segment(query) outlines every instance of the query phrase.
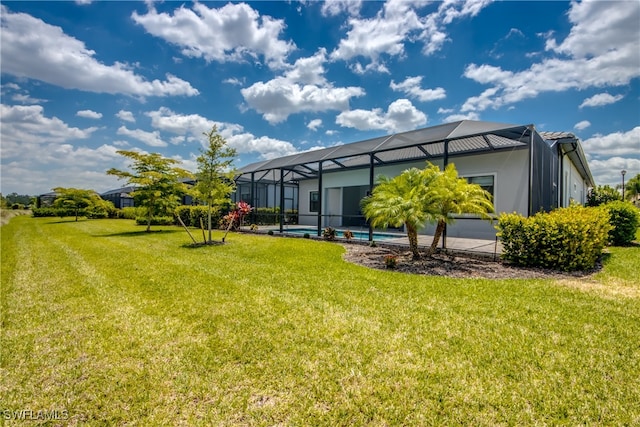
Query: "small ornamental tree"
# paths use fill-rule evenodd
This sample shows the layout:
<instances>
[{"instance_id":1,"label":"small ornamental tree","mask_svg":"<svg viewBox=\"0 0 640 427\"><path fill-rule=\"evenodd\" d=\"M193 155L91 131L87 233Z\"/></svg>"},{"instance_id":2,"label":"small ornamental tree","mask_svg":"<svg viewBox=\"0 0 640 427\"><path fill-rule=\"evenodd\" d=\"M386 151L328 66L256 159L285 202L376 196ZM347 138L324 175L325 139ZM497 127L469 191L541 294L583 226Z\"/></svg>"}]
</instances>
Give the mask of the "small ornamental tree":
<instances>
[{"instance_id":1,"label":"small ornamental tree","mask_svg":"<svg viewBox=\"0 0 640 427\"><path fill-rule=\"evenodd\" d=\"M212 243L212 214L215 209L216 213L223 206L231 203L230 193L235 189L234 177L235 173L232 167L233 158L236 156L236 151L226 146L226 141L217 131L215 125L210 132L204 134L208 139L208 145L205 151L201 149L201 155L196 159L198 166L198 170L196 173L197 183L193 189L193 193L196 198L204 202L207 206L208 243Z\"/></svg>"},{"instance_id":2,"label":"small ornamental tree","mask_svg":"<svg viewBox=\"0 0 640 427\"><path fill-rule=\"evenodd\" d=\"M154 215L158 213L169 213L179 204L180 196L188 192L187 184L181 182L181 178L193 178L192 174L186 170L173 166L179 163L177 160L166 158L157 153L146 154L134 151L119 150L117 153L131 160L131 166L132 172L112 168L107 171L107 175L113 175L126 180L128 184L138 187L132 194L137 204L147 209L147 227L145 231L149 232Z\"/></svg>"},{"instance_id":3,"label":"small ornamental tree","mask_svg":"<svg viewBox=\"0 0 640 427\"><path fill-rule=\"evenodd\" d=\"M92 190L79 189L75 188L69 188L57 187L52 190L57 192L55 201L53 203L53 207L73 211L75 215L75 221L78 221L78 217L82 211L93 206L98 207L98 206L102 207L104 202L96 192Z\"/></svg>"}]
</instances>

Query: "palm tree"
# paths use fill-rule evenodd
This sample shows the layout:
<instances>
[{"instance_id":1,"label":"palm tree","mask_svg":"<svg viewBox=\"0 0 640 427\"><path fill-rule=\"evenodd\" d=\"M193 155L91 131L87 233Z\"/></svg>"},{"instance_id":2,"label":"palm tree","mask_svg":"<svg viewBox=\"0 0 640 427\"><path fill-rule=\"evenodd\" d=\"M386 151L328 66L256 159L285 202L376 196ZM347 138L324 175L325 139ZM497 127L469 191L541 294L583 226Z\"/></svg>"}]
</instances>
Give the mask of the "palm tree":
<instances>
[{"instance_id":1,"label":"palm tree","mask_svg":"<svg viewBox=\"0 0 640 427\"><path fill-rule=\"evenodd\" d=\"M628 180L625 186L625 199L632 201L636 201L640 192L640 174L637 174L636 176Z\"/></svg>"},{"instance_id":2,"label":"palm tree","mask_svg":"<svg viewBox=\"0 0 640 427\"><path fill-rule=\"evenodd\" d=\"M438 180L434 183L438 188L438 197L434 198L425 206L425 210L428 214L428 220L437 224L432 243L427 253L429 256L435 253L437 246L446 224L452 224L457 219L451 215L460 214L477 214L486 219L493 219L489 214L495 212L490 193L482 189L479 185L468 183L466 179L459 177L454 164L449 164L442 173L437 166L431 165L426 170L433 169L437 172Z\"/></svg>"},{"instance_id":3,"label":"palm tree","mask_svg":"<svg viewBox=\"0 0 640 427\"><path fill-rule=\"evenodd\" d=\"M377 185L370 196L363 199L362 204L363 213L372 226L381 228L405 226L409 242L409 246L415 260L420 258L418 247L418 230L424 226L430 215L424 208L438 198L433 182L437 179L437 175L430 169L421 170L417 168L410 168L393 178L380 176L377 181Z\"/></svg>"}]
</instances>

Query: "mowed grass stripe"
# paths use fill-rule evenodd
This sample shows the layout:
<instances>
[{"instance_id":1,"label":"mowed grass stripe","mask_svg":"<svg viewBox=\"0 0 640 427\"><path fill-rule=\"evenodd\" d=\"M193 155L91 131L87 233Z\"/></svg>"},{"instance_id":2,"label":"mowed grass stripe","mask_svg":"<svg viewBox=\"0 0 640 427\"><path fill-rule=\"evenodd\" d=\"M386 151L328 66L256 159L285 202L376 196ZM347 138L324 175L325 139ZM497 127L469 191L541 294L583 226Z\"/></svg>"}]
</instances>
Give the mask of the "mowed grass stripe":
<instances>
[{"instance_id":1,"label":"mowed grass stripe","mask_svg":"<svg viewBox=\"0 0 640 427\"><path fill-rule=\"evenodd\" d=\"M634 298L614 299L544 281L496 281L419 277L366 269L341 261L342 247L330 243L232 233L226 245L192 249L182 246L190 241L183 231L170 227L159 233L139 233L130 221L99 221L63 222L46 219L17 218L2 229L3 295L8 307L2 343L13 356L2 361L6 374L6 407L67 408L74 420L95 424L165 425L170 424L262 425L465 424L477 425L554 423L630 424L638 420L639 301ZM39 302L42 284L54 305ZM18 274L25 259L31 260L30 267ZM37 387L51 376L44 392ZM29 307L26 315L16 302Z\"/></svg>"}]
</instances>

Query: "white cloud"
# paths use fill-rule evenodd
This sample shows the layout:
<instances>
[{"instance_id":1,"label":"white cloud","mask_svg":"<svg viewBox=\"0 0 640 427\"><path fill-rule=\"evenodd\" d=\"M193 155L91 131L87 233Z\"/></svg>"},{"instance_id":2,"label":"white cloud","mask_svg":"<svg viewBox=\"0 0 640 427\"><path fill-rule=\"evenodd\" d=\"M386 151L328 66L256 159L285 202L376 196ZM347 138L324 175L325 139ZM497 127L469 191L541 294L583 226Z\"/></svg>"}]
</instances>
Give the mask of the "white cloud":
<instances>
[{"instance_id":1,"label":"white cloud","mask_svg":"<svg viewBox=\"0 0 640 427\"><path fill-rule=\"evenodd\" d=\"M120 167L126 166L117 163L118 159L110 158L108 162L104 162L92 169L88 169L84 161L98 158L97 151L84 148L80 150L63 150L56 152L46 153L48 163L44 164L28 159L23 159L19 161L3 164L3 174L2 187L4 191L15 191L21 194L37 195L49 192L55 187L68 187L90 189L100 192L121 187L123 183L118 181L116 177L107 176L105 172L109 166ZM25 180L26 175L29 179Z\"/></svg>"},{"instance_id":2,"label":"white cloud","mask_svg":"<svg viewBox=\"0 0 640 427\"><path fill-rule=\"evenodd\" d=\"M102 113L99 113L92 110L81 110L76 113L76 116L86 118L95 119L99 119L103 117Z\"/></svg>"},{"instance_id":3,"label":"white cloud","mask_svg":"<svg viewBox=\"0 0 640 427\"><path fill-rule=\"evenodd\" d=\"M505 71L498 67L484 64L479 66L475 64L471 64L465 69L464 76L482 84L497 83L514 78L513 77L513 73L509 71Z\"/></svg>"},{"instance_id":4,"label":"white cloud","mask_svg":"<svg viewBox=\"0 0 640 427\"><path fill-rule=\"evenodd\" d=\"M168 144L160 138L160 133L157 131L150 132L139 129L131 130L122 125L117 131L117 135L122 135L139 141L149 146L154 147L166 147Z\"/></svg>"},{"instance_id":5,"label":"white cloud","mask_svg":"<svg viewBox=\"0 0 640 427\"><path fill-rule=\"evenodd\" d=\"M479 120L480 118L477 112L469 112L465 114L453 114L448 116L444 118L443 123L449 123L458 121L469 120Z\"/></svg>"},{"instance_id":6,"label":"white cloud","mask_svg":"<svg viewBox=\"0 0 640 427\"><path fill-rule=\"evenodd\" d=\"M583 130L591 126L591 124L589 121L585 120L579 122L574 125L574 128L578 130Z\"/></svg>"},{"instance_id":7,"label":"white cloud","mask_svg":"<svg viewBox=\"0 0 640 427\"><path fill-rule=\"evenodd\" d=\"M594 107L607 105L612 104L620 100L625 96L619 95L614 96L608 93L600 93L586 99L580 104L579 108L588 107Z\"/></svg>"},{"instance_id":8,"label":"white cloud","mask_svg":"<svg viewBox=\"0 0 640 427\"><path fill-rule=\"evenodd\" d=\"M323 16L336 16L344 12L345 12L352 16L357 16L359 13L362 4L362 0L324 0L322 4L321 12Z\"/></svg>"},{"instance_id":9,"label":"white cloud","mask_svg":"<svg viewBox=\"0 0 640 427\"><path fill-rule=\"evenodd\" d=\"M300 58L291 66L288 66L289 70L285 73L284 78L289 81L303 84L320 85L324 85L327 83L324 75L326 71L324 65L327 61L325 48L320 48L313 56Z\"/></svg>"},{"instance_id":10,"label":"white cloud","mask_svg":"<svg viewBox=\"0 0 640 427\"><path fill-rule=\"evenodd\" d=\"M244 83L240 80L234 77L232 78L228 78L224 80L223 79L223 83L232 84L230 85L238 86L242 86L243 84Z\"/></svg>"},{"instance_id":11,"label":"white cloud","mask_svg":"<svg viewBox=\"0 0 640 427\"><path fill-rule=\"evenodd\" d=\"M164 132L169 132L178 135L188 141L199 141L204 145L207 141L202 133L210 131L215 124L221 136L228 142L230 147L236 149L239 154L250 153L258 153L262 159L267 159L292 154L298 151L291 143L268 137L257 137L245 131L241 125L222 122L217 122L196 114L177 114L165 107L158 110L144 113L151 118L153 127ZM179 138L171 141L180 142Z\"/></svg>"},{"instance_id":12,"label":"white cloud","mask_svg":"<svg viewBox=\"0 0 640 427\"><path fill-rule=\"evenodd\" d=\"M418 0L413 1L403 0L389 0L374 18L352 18L347 22L350 28L345 39L341 40L338 46L331 54L331 59L348 61L357 57L364 57L370 61L369 65L364 66L358 62L351 67L355 72L360 74L369 71L387 72L387 68L381 63L381 55L403 57L405 50L405 43L419 41L423 43L423 54L428 55L436 53L449 38L442 27L452 23L453 20L475 15L492 0L443 1L435 12L426 16L420 16L418 11L429 2Z\"/></svg>"},{"instance_id":13,"label":"white cloud","mask_svg":"<svg viewBox=\"0 0 640 427\"><path fill-rule=\"evenodd\" d=\"M15 94L11 96L11 100L24 104L37 104L47 102L46 100L31 97L29 94Z\"/></svg>"},{"instance_id":14,"label":"white cloud","mask_svg":"<svg viewBox=\"0 0 640 427\"><path fill-rule=\"evenodd\" d=\"M607 159L599 160L589 160L589 166L595 181L597 185L610 185L614 187L621 183L622 178L621 174L621 170L626 170L627 172L626 176L627 178L636 176L640 171L640 159L634 158L625 158L616 156Z\"/></svg>"},{"instance_id":15,"label":"white cloud","mask_svg":"<svg viewBox=\"0 0 640 427\"><path fill-rule=\"evenodd\" d=\"M465 104L468 111L482 111L488 107L496 108L535 97L544 92L560 92L570 90L581 90L593 87L606 87L627 85L631 80L640 76L640 49L638 49L637 24L640 19L640 2L634 1L608 2L596 1L594 2L572 2L568 17L573 26L568 36L559 45L555 39L548 38L546 50L557 53L556 57L547 58L523 71L513 72L489 65L470 64L464 72L464 76L483 84L492 84L494 93L490 96L472 97Z\"/></svg>"},{"instance_id":16,"label":"white cloud","mask_svg":"<svg viewBox=\"0 0 640 427\"><path fill-rule=\"evenodd\" d=\"M9 106L0 104L0 135L2 142L2 158L11 158L23 154L23 146L53 143L64 143L68 141L87 139L96 131L96 127L82 129L75 127L71 127L56 117L49 118L44 116L44 108L38 105L24 106ZM36 151L33 155L38 155Z\"/></svg>"},{"instance_id":17,"label":"white cloud","mask_svg":"<svg viewBox=\"0 0 640 427\"><path fill-rule=\"evenodd\" d=\"M262 114L264 119L273 125L287 119L289 115L302 112L316 112L332 110L343 111L349 109L349 102L352 97L358 97L366 94L361 87L335 87L326 81L324 64L326 60L326 49L321 49L311 57L300 58L286 71L284 75L265 82L258 82L247 88L243 88L241 92L248 106Z\"/></svg>"},{"instance_id":18,"label":"white cloud","mask_svg":"<svg viewBox=\"0 0 640 427\"><path fill-rule=\"evenodd\" d=\"M494 0L469 0L462 2L455 0L446 0L441 3L438 11L439 15L443 16L442 21L444 24L448 24L452 23L454 19L458 19L470 16L473 17L477 15L483 8L490 4Z\"/></svg>"},{"instance_id":19,"label":"white cloud","mask_svg":"<svg viewBox=\"0 0 640 427\"><path fill-rule=\"evenodd\" d=\"M322 120L320 119L313 119L315 120L311 120L307 125L307 128L313 131L317 131L317 130L321 125L322 127Z\"/></svg>"},{"instance_id":20,"label":"white cloud","mask_svg":"<svg viewBox=\"0 0 640 427\"><path fill-rule=\"evenodd\" d=\"M261 56L271 68L279 68L284 64L286 56L296 47L293 43L278 39L285 28L285 22L268 16L262 16L250 6L244 3L235 4L229 3L220 8L210 8L201 3L194 3L191 9L183 5L173 11L173 15L165 13L158 13L151 3L147 14L139 15L136 11L132 15L133 20L144 27L147 32L181 48L182 54L189 57L203 58L208 62L214 61L223 62L230 61L234 62L243 61L248 57L257 60Z\"/></svg>"},{"instance_id":21,"label":"white cloud","mask_svg":"<svg viewBox=\"0 0 640 427\"><path fill-rule=\"evenodd\" d=\"M403 81L397 84L392 80L390 84L390 88L395 91L403 91L405 94L422 102L426 102L446 98L446 92L443 88L439 87L435 89L423 89L420 87L423 76L417 76L413 77L408 77Z\"/></svg>"},{"instance_id":22,"label":"white cloud","mask_svg":"<svg viewBox=\"0 0 640 427\"><path fill-rule=\"evenodd\" d=\"M625 155L640 156L640 125L626 132L616 132L606 135L596 134L582 142L585 153L595 156L620 156Z\"/></svg>"},{"instance_id":23,"label":"white cloud","mask_svg":"<svg viewBox=\"0 0 640 427\"><path fill-rule=\"evenodd\" d=\"M256 137L250 133L242 133L226 138L230 147L235 148L240 153L260 153L260 157L263 159L271 159L297 153L297 149L292 144L288 142L264 136L260 137Z\"/></svg>"},{"instance_id":24,"label":"white cloud","mask_svg":"<svg viewBox=\"0 0 640 427\"><path fill-rule=\"evenodd\" d=\"M195 137L202 140L204 139L203 132L209 132L216 125L221 132L225 128L224 124L210 120L196 114L177 114L164 106L159 109L145 113L145 115L151 118L152 127L160 130L164 132L169 132L178 135L185 135Z\"/></svg>"},{"instance_id":25,"label":"white cloud","mask_svg":"<svg viewBox=\"0 0 640 427\"><path fill-rule=\"evenodd\" d=\"M55 186L101 189L116 185L116 180L106 176L104 172L109 166L119 161L115 146L105 144L95 148L84 146L76 146L77 141L88 140L94 134L95 127L84 129L72 127L55 117L45 117L43 107L38 105L26 106L12 106L0 105L0 128L2 144L2 189L27 194L39 194L50 191Z\"/></svg>"},{"instance_id":26,"label":"white cloud","mask_svg":"<svg viewBox=\"0 0 640 427\"><path fill-rule=\"evenodd\" d=\"M128 65L117 62L110 66L98 62L94 57L96 52L87 48L83 42L65 34L60 27L50 25L25 13L11 13L7 7L2 4L1 8L2 22L1 54L2 72L16 76L39 80L68 89L76 89L97 93L124 94L134 96L175 96L182 95L191 96L199 94L198 90L192 87L188 82L169 74L164 81L157 80L149 81L142 76L135 74Z\"/></svg>"},{"instance_id":27,"label":"white cloud","mask_svg":"<svg viewBox=\"0 0 640 427\"><path fill-rule=\"evenodd\" d=\"M375 17L366 19L352 18L348 20L350 28L345 39L341 40L338 47L331 54L332 59L348 61L355 57L361 56L369 59L373 64L378 63L379 57L383 54L393 56L402 55L404 51L404 42L411 32L422 29L423 25L412 6L411 2L393 1L388 1Z\"/></svg>"},{"instance_id":28,"label":"white cloud","mask_svg":"<svg viewBox=\"0 0 640 427\"><path fill-rule=\"evenodd\" d=\"M134 122L136 121L134 116L132 112L124 110L120 110L116 115L116 117L117 117L124 121L130 122Z\"/></svg>"},{"instance_id":29,"label":"white cloud","mask_svg":"<svg viewBox=\"0 0 640 427\"><path fill-rule=\"evenodd\" d=\"M290 82L285 78L276 78L267 82L259 82L241 91L247 103L250 107L263 114L263 118L273 125L286 120L290 114L302 112L317 112L331 110L343 111L349 108L350 98L364 95L364 90L357 87L334 88L329 86L321 87L314 85L302 85Z\"/></svg>"},{"instance_id":30,"label":"white cloud","mask_svg":"<svg viewBox=\"0 0 640 427\"><path fill-rule=\"evenodd\" d=\"M26 104L39 104L47 102L46 100L37 98L31 97L28 91L24 90L18 85L14 83L9 83L1 85L1 97L10 97L7 95L11 94L10 98L14 101L19 103Z\"/></svg>"},{"instance_id":31,"label":"white cloud","mask_svg":"<svg viewBox=\"0 0 640 427\"><path fill-rule=\"evenodd\" d=\"M483 93L478 96L471 97L467 99L461 108L461 112L467 112L484 111L487 107L492 106L498 106L497 101L493 98L498 91L496 87L487 89Z\"/></svg>"},{"instance_id":32,"label":"white cloud","mask_svg":"<svg viewBox=\"0 0 640 427\"><path fill-rule=\"evenodd\" d=\"M414 129L427 123L427 116L423 113L415 108L409 100L405 99L399 99L390 104L386 112L384 112L380 109L366 110L359 109L343 112L338 115L336 119L336 123L344 127L348 127L355 128L359 130L368 130L381 129L390 132L399 132Z\"/></svg>"}]
</instances>

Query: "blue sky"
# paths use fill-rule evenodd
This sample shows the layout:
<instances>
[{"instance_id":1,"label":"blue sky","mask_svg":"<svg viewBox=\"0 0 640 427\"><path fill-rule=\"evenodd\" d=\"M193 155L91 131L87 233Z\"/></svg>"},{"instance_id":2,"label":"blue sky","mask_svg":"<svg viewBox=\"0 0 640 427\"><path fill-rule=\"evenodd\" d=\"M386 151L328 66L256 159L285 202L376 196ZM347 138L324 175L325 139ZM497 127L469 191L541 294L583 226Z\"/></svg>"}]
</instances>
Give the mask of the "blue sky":
<instances>
[{"instance_id":1,"label":"blue sky","mask_svg":"<svg viewBox=\"0 0 640 427\"><path fill-rule=\"evenodd\" d=\"M182 161L185 168L195 170L195 157L205 140L203 136L214 124L237 152L236 167L260 160L463 119L534 125L541 131L570 131L581 137L596 183L615 185L621 181L620 170L627 169L627 178L640 172L640 1L562 2L558 1L500 2L481 0L429 2L401 1L203 2L1 2L1 192L39 195L59 186L108 190L124 184L104 173L111 167L126 168L127 162L115 152L120 149L159 153Z\"/></svg>"}]
</instances>

